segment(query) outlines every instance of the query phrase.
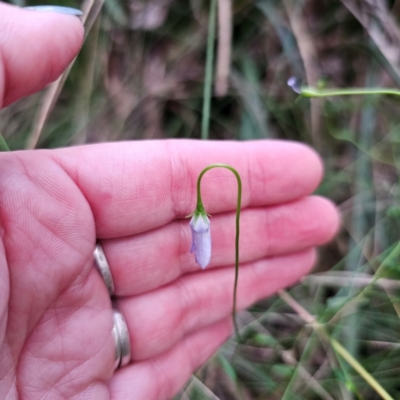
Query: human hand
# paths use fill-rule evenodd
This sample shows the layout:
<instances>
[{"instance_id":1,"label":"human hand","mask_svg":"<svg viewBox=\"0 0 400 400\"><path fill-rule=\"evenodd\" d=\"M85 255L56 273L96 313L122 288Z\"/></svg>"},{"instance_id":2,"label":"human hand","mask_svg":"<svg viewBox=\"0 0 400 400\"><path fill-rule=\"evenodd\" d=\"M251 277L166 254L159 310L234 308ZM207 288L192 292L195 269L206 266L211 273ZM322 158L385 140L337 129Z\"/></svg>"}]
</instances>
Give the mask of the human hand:
<instances>
[{"instance_id":1,"label":"human hand","mask_svg":"<svg viewBox=\"0 0 400 400\"><path fill-rule=\"evenodd\" d=\"M236 199L236 181L227 170L213 170L204 178L202 194L207 210L212 216L213 255L209 267L202 272L189 252L191 240L188 220L183 218L194 210L196 199L195 183L199 172L212 162L227 163L238 169L243 181L238 308L242 309L294 282L310 270L315 260L314 247L329 240L338 228L338 215L331 203L319 197L308 196L317 186L322 174L321 162L314 152L302 145L288 142L262 141L244 143L183 141L154 141L148 142L113 143L46 151L25 151L0 154L0 217L1 231L0 256L0 391L8 399L134 399L159 400L172 398L193 372L232 334L231 310L234 273L234 231ZM82 28L76 18L54 14L29 12L0 4L0 104L6 105L41 88L61 72L78 52L82 39ZM111 268L119 307L127 322L131 344L131 363L115 372L112 308L105 284L92 263L96 238L100 240ZM20 67L21 53L25 59L24 67Z\"/></svg>"}]
</instances>

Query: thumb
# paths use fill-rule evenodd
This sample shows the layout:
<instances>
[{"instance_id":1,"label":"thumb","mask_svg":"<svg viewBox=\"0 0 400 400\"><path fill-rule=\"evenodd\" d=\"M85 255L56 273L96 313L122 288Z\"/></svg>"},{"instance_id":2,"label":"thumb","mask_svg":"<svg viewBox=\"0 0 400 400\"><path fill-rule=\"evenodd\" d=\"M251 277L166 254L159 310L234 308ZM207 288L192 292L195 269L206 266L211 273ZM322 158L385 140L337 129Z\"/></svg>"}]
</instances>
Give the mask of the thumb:
<instances>
[{"instance_id":1,"label":"thumb","mask_svg":"<svg viewBox=\"0 0 400 400\"><path fill-rule=\"evenodd\" d=\"M77 54L82 44L84 29L78 17L50 12L30 11L0 2L0 108L6 106L22 97L29 95L40 90L48 84L58 78Z\"/></svg>"}]
</instances>

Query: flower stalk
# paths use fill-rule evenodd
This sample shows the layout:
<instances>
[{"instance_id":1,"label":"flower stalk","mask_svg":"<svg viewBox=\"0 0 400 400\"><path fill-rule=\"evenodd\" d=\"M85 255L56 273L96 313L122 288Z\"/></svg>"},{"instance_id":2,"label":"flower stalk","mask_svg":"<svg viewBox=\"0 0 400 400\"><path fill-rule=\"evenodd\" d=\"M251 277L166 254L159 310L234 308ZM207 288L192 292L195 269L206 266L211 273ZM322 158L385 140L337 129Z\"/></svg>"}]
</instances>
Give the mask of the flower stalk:
<instances>
[{"instance_id":1,"label":"flower stalk","mask_svg":"<svg viewBox=\"0 0 400 400\"><path fill-rule=\"evenodd\" d=\"M236 177L238 185L238 189L236 213L235 257L235 275L233 293L233 299L232 318L236 335L240 339L236 317L237 291L239 268L239 243L240 225L239 227L240 218L242 191L242 183L239 173L232 167L226 164L213 164L203 169L198 178L197 183L197 204L191 220L190 225L192 232L192 243L191 252L195 252L196 262L198 262L202 269L206 268L211 258L211 246L210 223L202 201L201 192L201 180L206 172L214 168L224 168L230 170Z\"/></svg>"},{"instance_id":2,"label":"flower stalk","mask_svg":"<svg viewBox=\"0 0 400 400\"><path fill-rule=\"evenodd\" d=\"M362 95L387 95L400 96L400 90L393 89L389 88L378 87L372 88L338 88L340 89L332 88L320 88L316 87L302 86L300 80L295 77L291 77L287 82L288 86L292 88L293 91L299 94L303 97L310 98L319 98L337 96Z\"/></svg>"}]
</instances>

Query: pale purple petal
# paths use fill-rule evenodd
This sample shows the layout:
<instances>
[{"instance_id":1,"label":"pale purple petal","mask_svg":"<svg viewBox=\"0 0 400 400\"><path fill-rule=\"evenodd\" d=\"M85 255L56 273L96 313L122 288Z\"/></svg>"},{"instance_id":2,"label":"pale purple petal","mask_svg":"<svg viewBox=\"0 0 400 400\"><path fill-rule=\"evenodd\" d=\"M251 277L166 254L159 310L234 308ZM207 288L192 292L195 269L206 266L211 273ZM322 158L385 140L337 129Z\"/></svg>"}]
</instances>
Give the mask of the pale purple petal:
<instances>
[{"instance_id":1,"label":"pale purple petal","mask_svg":"<svg viewBox=\"0 0 400 400\"><path fill-rule=\"evenodd\" d=\"M191 253L195 252L195 258L196 262L200 265L202 269L205 269L209 263L211 258L211 239L210 222L208 218L205 214L197 214L195 213L192 218L190 222L190 226L192 233L192 238Z\"/></svg>"}]
</instances>

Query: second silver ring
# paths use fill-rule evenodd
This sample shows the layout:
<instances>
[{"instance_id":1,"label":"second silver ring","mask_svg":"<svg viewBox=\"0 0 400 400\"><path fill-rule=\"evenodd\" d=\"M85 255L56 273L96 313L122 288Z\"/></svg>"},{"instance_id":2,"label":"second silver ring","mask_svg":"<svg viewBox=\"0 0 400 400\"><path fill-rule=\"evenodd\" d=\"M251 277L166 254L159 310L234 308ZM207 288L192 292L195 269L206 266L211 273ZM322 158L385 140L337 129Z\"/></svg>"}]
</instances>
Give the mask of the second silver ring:
<instances>
[{"instance_id":1,"label":"second silver ring","mask_svg":"<svg viewBox=\"0 0 400 400\"><path fill-rule=\"evenodd\" d=\"M131 351L130 338L128 329L127 324L123 315L114 304L113 311L113 320L114 318L113 334L115 341L116 348L115 361L114 369L120 368L130 363L131 356Z\"/></svg>"},{"instance_id":2,"label":"second silver ring","mask_svg":"<svg viewBox=\"0 0 400 400\"><path fill-rule=\"evenodd\" d=\"M113 278L111 272L111 270L103 250L101 244L97 243L95 248L94 253L95 264L101 275L105 283L109 293L110 297L113 297L115 293Z\"/></svg>"}]
</instances>

